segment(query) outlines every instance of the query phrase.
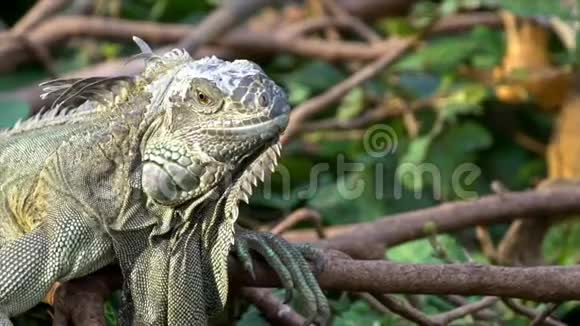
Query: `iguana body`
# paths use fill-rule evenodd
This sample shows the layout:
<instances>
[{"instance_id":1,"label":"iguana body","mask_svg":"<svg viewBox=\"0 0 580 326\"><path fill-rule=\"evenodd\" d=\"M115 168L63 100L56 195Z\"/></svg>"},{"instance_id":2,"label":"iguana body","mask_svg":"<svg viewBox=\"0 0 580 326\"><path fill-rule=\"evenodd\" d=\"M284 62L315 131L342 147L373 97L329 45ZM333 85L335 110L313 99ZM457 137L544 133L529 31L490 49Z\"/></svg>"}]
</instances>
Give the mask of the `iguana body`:
<instances>
[{"instance_id":1,"label":"iguana body","mask_svg":"<svg viewBox=\"0 0 580 326\"><path fill-rule=\"evenodd\" d=\"M205 325L209 315L222 308L227 298L227 256L235 239L238 255L251 270L250 249L260 252L277 271L286 287L295 287L306 297L310 314L328 314L327 304L301 255L280 239L243 231L234 239L238 200L247 200L253 185L275 166L280 147L277 141L288 120L288 107L285 95L255 64L247 61L226 62L212 57L194 61L184 51L174 50L162 56L152 55L144 44L139 44L149 57L145 71L138 77L95 78L55 81L44 84L47 96L56 98L50 111L0 135L0 298L0 325L10 325L7 317L25 311L39 302L53 283L83 276L108 264L119 262L125 278L122 323L138 325Z\"/></svg>"}]
</instances>

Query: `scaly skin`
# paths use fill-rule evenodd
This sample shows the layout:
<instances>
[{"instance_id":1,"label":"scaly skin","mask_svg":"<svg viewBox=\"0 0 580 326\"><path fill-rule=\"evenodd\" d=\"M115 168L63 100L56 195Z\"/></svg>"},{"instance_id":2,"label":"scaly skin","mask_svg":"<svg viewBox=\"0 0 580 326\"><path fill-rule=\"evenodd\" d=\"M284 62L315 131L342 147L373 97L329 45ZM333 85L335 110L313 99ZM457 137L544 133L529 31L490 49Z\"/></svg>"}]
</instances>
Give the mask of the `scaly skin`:
<instances>
[{"instance_id":1,"label":"scaly skin","mask_svg":"<svg viewBox=\"0 0 580 326\"><path fill-rule=\"evenodd\" d=\"M277 142L287 123L289 110L285 94L256 64L242 60L229 62L210 57L195 61L181 50L174 50L162 56L153 55L147 45L136 39L148 61L145 70L139 77L92 78L73 80L59 80L45 83L46 97L56 98L47 112L0 135L0 307L0 326L11 325L8 317L25 311L39 302L53 283L81 277L112 263L119 263L125 278L121 323L128 325L207 325L207 318L225 306L228 290L227 257L233 244L245 267L251 268L250 249L262 254L278 273L288 289L295 289L303 296L310 317L324 324L329 312L327 302L303 257L301 249L270 235L235 228L239 200L247 201L256 182L274 168L281 148Z\"/></svg>"}]
</instances>

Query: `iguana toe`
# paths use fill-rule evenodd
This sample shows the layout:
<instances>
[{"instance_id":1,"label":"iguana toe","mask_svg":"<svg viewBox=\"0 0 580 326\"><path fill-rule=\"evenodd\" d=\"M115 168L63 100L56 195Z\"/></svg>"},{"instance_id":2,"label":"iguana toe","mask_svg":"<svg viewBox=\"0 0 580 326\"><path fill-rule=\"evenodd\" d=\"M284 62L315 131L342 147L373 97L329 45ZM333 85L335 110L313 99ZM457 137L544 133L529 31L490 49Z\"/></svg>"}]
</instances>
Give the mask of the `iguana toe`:
<instances>
[{"instance_id":1,"label":"iguana toe","mask_svg":"<svg viewBox=\"0 0 580 326\"><path fill-rule=\"evenodd\" d=\"M306 259L313 261L317 270L320 270L324 261L319 250L311 246L303 245L294 245L281 238L269 233L263 233L239 229L236 234L236 240L235 244L237 255L245 266L245 260L250 259L250 255L245 248L249 248L262 255L267 262L277 273L286 291L286 301L289 301L294 290L297 291L303 304L308 324L315 323L322 325L326 324L330 315L330 311L327 300L311 270L309 264ZM242 247L241 251L238 247Z\"/></svg>"},{"instance_id":2,"label":"iguana toe","mask_svg":"<svg viewBox=\"0 0 580 326\"><path fill-rule=\"evenodd\" d=\"M253 264L249 247L247 241L236 241L234 249L238 258L242 263L244 270L249 273L254 280L256 279Z\"/></svg>"},{"instance_id":3,"label":"iguana toe","mask_svg":"<svg viewBox=\"0 0 580 326\"><path fill-rule=\"evenodd\" d=\"M292 298L292 290L294 287L294 281L290 271L282 260L280 256L268 243L261 235L261 233L244 230L237 232L236 239L234 247L237 255L246 270L255 278L253 270L253 265L250 253L250 250L253 250L262 256L270 266L279 266L275 269L281 281L283 286L286 290L286 296L285 300L290 301Z\"/></svg>"}]
</instances>

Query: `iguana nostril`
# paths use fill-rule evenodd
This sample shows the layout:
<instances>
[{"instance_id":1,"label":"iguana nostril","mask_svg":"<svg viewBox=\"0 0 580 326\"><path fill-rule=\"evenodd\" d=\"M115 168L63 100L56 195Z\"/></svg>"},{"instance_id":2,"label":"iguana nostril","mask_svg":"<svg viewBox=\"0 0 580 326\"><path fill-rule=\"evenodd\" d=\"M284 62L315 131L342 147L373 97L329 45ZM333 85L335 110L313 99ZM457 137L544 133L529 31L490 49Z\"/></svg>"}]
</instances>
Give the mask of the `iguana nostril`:
<instances>
[{"instance_id":1,"label":"iguana nostril","mask_svg":"<svg viewBox=\"0 0 580 326\"><path fill-rule=\"evenodd\" d=\"M269 104L269 99L267 95L268 94L263 93L258 96L258 104L262 107L267 107Z\"/></svg>"}]
</instances>

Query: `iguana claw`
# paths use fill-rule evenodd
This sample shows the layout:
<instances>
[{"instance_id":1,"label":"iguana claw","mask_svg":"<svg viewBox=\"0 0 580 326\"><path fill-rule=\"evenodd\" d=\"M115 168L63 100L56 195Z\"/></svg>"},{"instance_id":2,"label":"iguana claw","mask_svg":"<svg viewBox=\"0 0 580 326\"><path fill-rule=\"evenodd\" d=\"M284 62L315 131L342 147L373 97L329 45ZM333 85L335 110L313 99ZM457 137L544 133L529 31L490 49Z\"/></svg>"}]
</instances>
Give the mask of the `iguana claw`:
<instances>
[{"instance_id":1,"label":"iguana claw","mask_svg":"<svg viewBox=\"0 0 580 326\"><path fill-rule=\"evenodd\" d=\"M237 228L235 238L234 250L246 270L253 276L253 267L250 252L252 250L260 254L277 273L286 291L285 303L292 299L292 294L296 289L304 305L305 313L309 324L314 322L320 325L325 325L329 319L330 311L327 300L310 268L307 259L315 263L316 272L322 271L324 260L319 250L311 246L303 244L294 245L281 238L269 233L258 232Z\"/></svg>"}]
</instances>

